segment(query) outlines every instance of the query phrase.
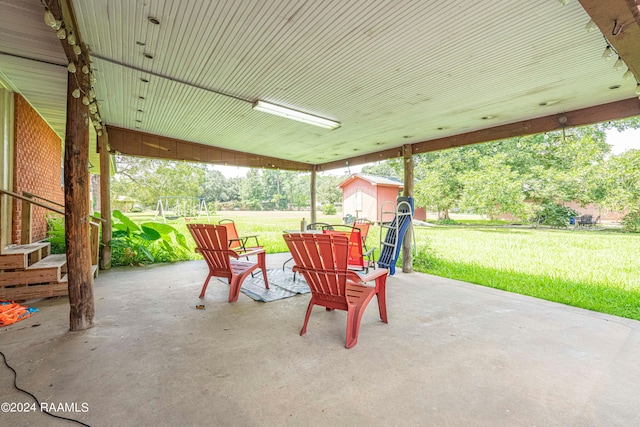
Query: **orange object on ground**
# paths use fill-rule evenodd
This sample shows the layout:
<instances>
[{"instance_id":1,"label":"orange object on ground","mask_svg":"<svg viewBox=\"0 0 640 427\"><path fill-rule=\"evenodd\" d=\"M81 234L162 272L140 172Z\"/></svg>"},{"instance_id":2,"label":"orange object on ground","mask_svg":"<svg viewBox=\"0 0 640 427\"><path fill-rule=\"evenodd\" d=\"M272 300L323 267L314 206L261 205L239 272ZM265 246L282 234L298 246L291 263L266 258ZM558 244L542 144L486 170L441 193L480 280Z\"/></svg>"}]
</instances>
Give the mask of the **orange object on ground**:
<instances>
[{"instance_id":1,"label":"orange object on ground","mask_svg":"<svg viewBox=\"0 0 640 427\"><path fill-rule=\"evenodd\" d=\"M352 348L357 344L358 334L363 312L374 295L377 296L381 320L387 324L386 299L386 285L387 269L377 269L372 273L362 276L348 269L349 249L349 237L339 234L312 234L292 233L285 234L284 238L295 261L294 271L300 271L309 285L312 295L300 335L305 335L309 318L314 305L324 306L329 310L337 309L347 311L346 348ZM365 283L375 280L375 287L365 286Z\"/></svg>"},{"instance_id":2,"label":"orange object on ground","mask_svg":"<svg viewBox=\"0 0 640 427\"><path fill-rule=\"evenodd\" d=\"M38 309L34 308L25 307L13 302L5 301L0 301L0 326L7 326L24 319L30 317L33 313L38 311Z\"/></svg>"},{"instance_id":3,"label":"orange object on ground","mask_svg":"<svg viewBox=\"0 0 640 427\"><path fill-rule=\"evenodd\" d=\"M229 248L229 242L226 227L209 224L186 224L196 243L196 251L203 256L209 268L209 274L203 286L200 297L204 297L209 281L213 276L227 278L230 285L229 302L237 301L242 283L250 273L259 267L262 271L266 289L269 289L266 271L266 251L260 247L253 248L240 254ZM240 256L247 257L257 255L258 263L237 260Z\"/></svg>"}]
</instances>

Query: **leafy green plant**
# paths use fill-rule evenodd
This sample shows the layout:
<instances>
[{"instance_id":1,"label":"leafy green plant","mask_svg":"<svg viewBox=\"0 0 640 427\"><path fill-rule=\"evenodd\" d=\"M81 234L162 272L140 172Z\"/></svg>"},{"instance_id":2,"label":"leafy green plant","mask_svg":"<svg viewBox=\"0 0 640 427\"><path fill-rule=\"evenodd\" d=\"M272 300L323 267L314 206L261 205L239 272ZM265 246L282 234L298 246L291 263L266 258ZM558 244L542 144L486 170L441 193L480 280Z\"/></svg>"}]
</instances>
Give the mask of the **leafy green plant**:
<instances>
[{"instance_id":1,"label":"leafy green plant","mask_svg":"<svg viewBox=\"0 0 640 427\"><path fill-rule=\"evenodd\" d=\"M184 235L170 225L152 222L146 222L138 225L117 209L113 213L113 236L111 244L113 250L112 265L137 265L147 263L176 261L188 258L188 247Z\"/></svg>"},{"instance_id":2,"label":"leafy green plant","mask_svg":"<svg viewBox=\"0 0 640 427\"><path fill-rule=\"evenodd\" d=\"M534 223L558 228L563 227L568 227L571 217L577 217L579 214L574 209L556 204L543 204L534 219Z\"/></svg>"},{"instance_id":3,"label":"leafy green plant","mask_svg":"<svg viewBox=\"0 0 640 427\"><path fill-rule=\"evenodd\" d=\"M412 254L412 266L415 271L423 272L435 268L439 261L439 259L428 238L427 238L420 241L420 242L416 247ZM396 267L402 267L402 249L396 263Z\"/></svg>"},{"instance_id":4,"label":"leafy green plant","mask_svg":"<svg viewBox=\"0 0 640 427\"><path fill-rule=\"evenodd\" d=\"M52 254L64 254L66 250L65 230L64 217L57 215L46 215L47 229L47 240L51 245L50 249Z\"/></svg>"},{"instance_id":5,"label":"leafy green plant","mask_svg":"<svg viewBox=\"0 0 640 427\"><path fill-rule=\"evenodd\" d=\"M335 215L337 212L335 205L332 203L326 203L322 208L322 213L325 215Z\"/></svg>"},{"instance_id":6,"label":"leafy green plant","mask_svg":"<svg viewBox=\"0 0 640 427\"><path fill-rule=\"evenodd\" d=\"M424 240L417 246L416 251L413 257L413 267L418 271L424 271L429 269L434 268L438 261L437 255L435 251L428 240Z\"/></svg>"},{"instance_id":7,"label":"leafy green plant","mask_svg":"<svg viewBox=\"0 0 640 427\"><path fill-rule=\"evenodd\" d=\"M624 230L632 233L640 233L640 211L636 211L628 214L623 218L622 222L622 226Z\"/></svg>"}]
</instances>

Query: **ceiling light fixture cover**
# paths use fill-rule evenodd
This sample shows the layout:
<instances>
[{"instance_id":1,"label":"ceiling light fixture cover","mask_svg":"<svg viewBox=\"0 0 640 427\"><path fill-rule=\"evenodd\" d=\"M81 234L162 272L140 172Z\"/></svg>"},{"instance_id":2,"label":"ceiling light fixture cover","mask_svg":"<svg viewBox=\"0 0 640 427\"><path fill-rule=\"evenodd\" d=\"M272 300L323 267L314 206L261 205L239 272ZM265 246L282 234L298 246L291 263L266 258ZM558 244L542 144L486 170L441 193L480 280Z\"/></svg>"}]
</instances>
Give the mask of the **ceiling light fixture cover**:
<instances>
[{"instance_id":1,"label":"ceiling light fixture cover","mask_svg":"<svg viewBox=\"0 0 640 427\"><path fill-rule=\"evenodd\" d=\"M253 103L253 109L298 121L309 124L328 129L335 129L341 126L340 122L335 121L316 116L271 103L260 100L258 100Z\"/></svg>"}]
</instances>

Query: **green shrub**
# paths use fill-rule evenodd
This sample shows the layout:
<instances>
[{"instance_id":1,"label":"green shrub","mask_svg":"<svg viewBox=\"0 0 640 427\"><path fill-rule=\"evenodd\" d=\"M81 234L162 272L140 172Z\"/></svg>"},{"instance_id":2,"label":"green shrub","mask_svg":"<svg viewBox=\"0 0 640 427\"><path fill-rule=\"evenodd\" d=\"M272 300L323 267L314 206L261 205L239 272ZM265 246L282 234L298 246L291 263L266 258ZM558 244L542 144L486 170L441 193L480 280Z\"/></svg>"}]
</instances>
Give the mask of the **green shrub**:
<instances>
[{"instance_id":1,"label":"green shrub","mask_svg":"<svg viewBox=\"0 0 640 427\"><path fill-rule=\"evenodd\" d=\"M443 225L455 225L456 223L456 221L452 219L447 218L445 219L438 219L436 222L436 224Z\"/></svg>"},{"instance_id":2,"label":"green shrub","mask_svg":"<svg viewBox=\"0 0 640 427\"><path fill-rule=\"evenodd\" d=\"M63 217L59 215L46 215L47 229L47 241L50 242L52 254L62 254L66 253L65 226Z\"/></svg>"},{"instance_id":3,"label":"green shrub","mask_svg":"<svg viewBox=\"0 0 640 427\"><path fill-rule=\"evenodd\" d=\"M628 214L623 218L622 222L622 226L624 230L632 233L640 233L640 211L636 211Z\"/></svg>"},{"instance_id":4,"label":"green shrub","mask_svg":"<svg viewBox=\"0 0 640 427\"><path fill-rule=\"evenodd\" d=\"M332 203L326 203L322 208L322 213L325 215L335 215L337 212L335 205Z\"/></svg>"},{"instance_id":5,"label":"green shrub","mask_svg":"<svg viewBox=\"0 0 640 427\"><path fill-rule=\"evenodd\" d=\"M556 204L543 204L537 214L532 221L536 224L559 228L568 226L570 222L570 218L580 216L577 212L571 208Z\"/></svg>"},{"instance_id":6,"label":"green shrub","mask_svg":"<svg viewBox=\"0 0 640 427\"><path fill-rule=\"evenodd\" d=\"M426 272L434 268L438 262L438 257L428 240L423 240L416 247L413 253L412 262L413 269L420 272ZM397 268L402 266L402 251L400 251L400 255L396 264Z\"/></svg>"}]
</instances>

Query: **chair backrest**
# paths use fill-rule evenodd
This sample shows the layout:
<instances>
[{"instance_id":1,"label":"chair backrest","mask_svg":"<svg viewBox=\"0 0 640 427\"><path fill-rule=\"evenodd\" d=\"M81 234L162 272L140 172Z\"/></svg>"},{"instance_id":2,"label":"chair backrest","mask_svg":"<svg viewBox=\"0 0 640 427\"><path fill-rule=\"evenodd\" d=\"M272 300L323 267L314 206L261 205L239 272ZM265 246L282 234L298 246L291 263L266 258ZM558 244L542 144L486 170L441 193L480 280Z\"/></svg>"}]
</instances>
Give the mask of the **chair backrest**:
<instances>
[{"instance_id":1,"label":"chair backrest","mask_svg":"<svg viewBox=\"0 0 640 427\"><path fill-rule=\"evenodd\" d=\"M365 251L368 250L366 245L366 241L372 222L365 219L356 219L353 226L357 228L361 231L362 244Z\"/></svg>"},{"instance_id":2,"label":"chair backrest","mask_svg":"<svg viewBox=\"0 0 640 427\"><path fill-rule=\"evenodd\" d=\"M313 234L295 233L284 235L284 239L294 259L296 266L305 278L313 294L318 298L338 302L346 302L345 287L348 270L349 239L344 235L336 234Z\"/></svg>"},{"instance_id":3,"label":"chair backrest","mask_svg":"<svg viewBox=\"0 0 640 427\"><path fill-rule=\"evenodd\" d=\"M354 227L343 225L334 225L331 229L323 228L323 234L334 235L343 235L347 237L349 242L348 259L348 263L350 267L364 268L365 264L363 253L363 244L360 229Z\"/></svg>"},{"instance_id":4,"label":"chair backrest","mask_svg":"<svg viewBox=\"0 0 640 427\"><path fill-rule=\"evenodd\" d=\"M319 222L315 222L317 223L311 223L306 226L307 231L308 230L318 230L329 229L333 229L333 226L327 223Z\"/></svg>"},{"instance_id":5,"label":"chair backrest","mask_svg":"<svg viewBox=\"0 0 640 427\"><path fill-rule=\"evenodd\" d=\"M239 237L234 221L230 219L222 219L217 223L221 226L225 227L227 231L228 245L229 249L238 249L242 247L242 243Z\"/></svg>"},{"instance_id":6,"label":"chair backrest","mask_svg":"<svg viewBox=\"0 0 640 427\"><path fill-rule=\"evenodd\" d=\"M361 219L357 219L354 223L353 226L359 229L360 229L361 235L363 242L365 241L368 235L369 229L371 225L371 221Z\"/></svg>"},{"instance_id":7,"label":"chair backrest","mask_svg":"<svg viewBox=\"0 0 640 427\"><path fill-rule=\"evenodd\" d=\"M229 256L231 251L228 246L228 242L227 227L221 225L217 226L213 224L196 224L192 223L187 226L196 244L196 252L201 254L212 272L216 272L218 276L231 277L231 269Z\"/></svg>"}]
</instances>

